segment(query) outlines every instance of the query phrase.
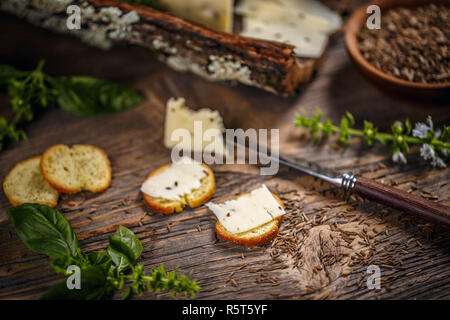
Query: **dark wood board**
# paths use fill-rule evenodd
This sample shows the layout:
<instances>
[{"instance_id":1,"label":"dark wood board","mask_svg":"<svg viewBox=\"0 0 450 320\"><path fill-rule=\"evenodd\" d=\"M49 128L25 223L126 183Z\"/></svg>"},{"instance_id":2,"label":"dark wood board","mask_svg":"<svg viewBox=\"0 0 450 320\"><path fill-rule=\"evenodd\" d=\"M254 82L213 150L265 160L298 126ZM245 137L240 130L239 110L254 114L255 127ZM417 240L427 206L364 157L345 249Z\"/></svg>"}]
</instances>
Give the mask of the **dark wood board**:
<instances>
[{"instance_id":1,"label":"dark wood board","mask_svg":"<svg viewBox=\"0 0 450 320\"><path fill-rule=\"evenodd\" d=\"M311 113L318 107L336 123L346 110L351 112L357 121L370 120L383 130L388 130L394 121L408 117L413 123L432 115L436 125L449 124L450 116L448 101L405 101L385 96L364 79L351 64L344 47L342 35L337 35L333 40L317 75L298 97L284 99L250 87L208 82L194 75L175 72L155 60L145 51L134 48L117 48L107 52L85 46L76 39L51 33L31 26L3 13L0 17L0 29L8 31L0 33L0 62L31 69L40 58L47 58L46 71L52 74L85 74L103 77L130 84L144 93L146 100L134 109L119 114L90 118L75 116L61 110L51 110L26 127L29 140L13 145L0 153L0 182L16 162L41 153L54 144L90 143L104 149L112 162L113 178L110 188L103 193L63 196L58 207L72 224L85 251L106 249L108 236L121 224L131 227L145 246L142 261L148 269L163 263L168 271L178 267L182 274L194 269L193 278L201 282L202 289L196 299L306 299L315 297L313 293L303 291L294 282L297 274L289 269L266 271L270 276L278 279L277 285L255 283L261 269L271 269L269 247L245 248L220 240L215 244L214 217L205 207L187 210L171 216L156 215L144 206L138 189L149 172L170 161L170 152L162 144L165 103L172 96L184 97L191 108L212 107L220 111L228 128L280 128L281 153L296 153L343 172L350 170L389 184L395 182L398 188L432 194L441 204L450 205L450 170L431 170L417 155L417 148L408 159L408 166L393 165L387 150L381 145L369 150L355 142L353 147L343 150L336 148L332 142L315 145L303 137L304 130L293 128L292 121L301 107ZM329 298L350 299L450 299L450 231L438 228L431 239L422 239L415 229L400 228L393 223L389 241L420 240L424 247L421 252L413 251L403 258L402 267L383 271L395 272L396 280L390 283L390 287L375 291L358 286L358 280L365 272L366 266L356 266L339 292ZM300 203L308 215L313 215L315 209L331 204L336 212L350 207L362 215L385 210L383 206L351 200L348 204L343 199L322 191L333 187L283 167L275 177L260 176L258 167L248 165L213 166L218 186L212 201L221 202L264 183L287 200L291 190L307 197ZM28 250L20 240L3 213L10 205L2 192L0 198L0 299L36 299L51 286L61 280L48 266L49 260ZM149 293L135 298L142 299L171 298L168 294ZM1 114L8 114L8 101L4 97L0 101ZM233 278L239 285L235 288L229 280L230 273L245 265L234 273ZM69 201L75 201L78 206L71 206Z\"/></svg>"}]
</instances>

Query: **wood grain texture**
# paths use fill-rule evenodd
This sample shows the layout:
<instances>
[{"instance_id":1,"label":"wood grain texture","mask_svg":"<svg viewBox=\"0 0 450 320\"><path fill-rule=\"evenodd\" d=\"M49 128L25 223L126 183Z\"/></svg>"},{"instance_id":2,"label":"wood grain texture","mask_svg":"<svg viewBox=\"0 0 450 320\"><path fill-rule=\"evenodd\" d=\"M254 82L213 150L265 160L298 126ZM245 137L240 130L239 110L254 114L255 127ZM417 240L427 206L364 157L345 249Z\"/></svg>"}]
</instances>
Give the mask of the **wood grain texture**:
<instances>
[{"instance_id":1,"label":"wood grain texture","mask_svg":"<svg viewBox=\"0 0 450 320\"><path fill-rule=\"evenodd\" d=\"M169 271L178 266L182 274L194 269L193 278L202 284L197 299L309 299L313 293L302 291L296 282L296 270L271 263L270 246L259 248L243 247L214 238L215 217L204 207L186 209L180 214L164 216L153 213L143 203L139 187L150 172L170 161L170 152L162 143L165 101L172 96L186 97L188 107L214 107L222 114L227 128L280 128L281 153L298 154L324 165L346 172L350 170L365 177L425 196L444 205L450 205L450 170L431 170L417 155L417 148L408 158L408 166L393 165L384 146L367 149L354 140L353 148L341 149L332 141L314 146L303 130L293 127L292 120L301 107L312 113L317 106L323 110L324 116L336 122L345 111L353 113L356 120L369 119L383 130L388 130L393 121L407 117L413 122L423 120L430 114L438 125L450 122L448 102L407 102L385 96L362 78L352 65L344 49L342 36L338 36L331 44L319 73L298 97L286 99L252 88L207 82L199 77L172 71L140 50L119 48L106 52L84 46L76 40L37 29L9 16L0 15L1 30L16 30L0 33L0 61L31 69L40 58L47 58L46 71L52 74L88 74L125 82L142 91L146 98L142 104L121 114L90 118L74 116L62 110L51 110L26 127L30 139L11 146L0 154L0 178L1 182L16 162L41 153L54 144L90 143L103 148L111 159L112 181L110 188L99 194L64 195L57 207L72 224L84 251L105 250L109 237L120 224L130 227L143 243L143 262L147 270L163 263ZM450 231L438 228L428 235L416 228L424 222L413 217L408 223L390 222L382 236L387 246L376 248L402 260L393 269L382 267L382 290L375 291L357 284L366 271L366 265L356 265L335 298L344 299L450 299ZM334 195L335 187L283 167L276 176L261 176L257 167L249 165L222 165L213 167L217 188L212 201L223 202L264 183L284 201L290 200L310 218L325 207L330 215L348 211L365 216L403 216L400 212L386 208L373 202L354 199L348 202ZM29 251L19 239L11 224L3 215L10 204L2 192L0 198L0 299L35 299L61 279L48 267L49 259ZM147 293L136 299L166 299L171 295ZM405 255L389 249L397 243L411 247ZM0 112L7 114L9 109L7 99L1 99ZM262 279L277 278L277 285ZM237 288L230 281L230 275L238 284ZM383 284L389 280L389 288Z\"/></svg>"},{"instance_id":2,"label":"wood grain texture","mask_svg":"<svg viewBox=\"0 0 450 320\"><path fill-rule=\"evenodd\" d=\"M419 217L444 226L450 229L450 209L449 207L424 198L389 186L360 176L356 181L354 187L354 191L359 195L365 198L370 199L402 211L415 215Z\"/></svg>"}]
</instances>

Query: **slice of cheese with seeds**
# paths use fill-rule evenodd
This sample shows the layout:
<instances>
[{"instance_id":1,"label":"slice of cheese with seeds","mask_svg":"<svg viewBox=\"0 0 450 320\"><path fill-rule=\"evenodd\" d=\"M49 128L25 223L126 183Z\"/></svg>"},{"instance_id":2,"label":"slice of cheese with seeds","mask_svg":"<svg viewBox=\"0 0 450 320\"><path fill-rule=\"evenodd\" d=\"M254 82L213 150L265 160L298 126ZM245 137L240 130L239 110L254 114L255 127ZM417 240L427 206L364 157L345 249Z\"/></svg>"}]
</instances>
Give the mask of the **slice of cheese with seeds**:
<instances>
[{"instance_id":1,"label":"slice of cheese with seeds","mask_svg":"<svg viewBox=\"0 0 450 320\"><path fill-rule=\"evenodd\" d=\"M141 191L146 194L153 197L158 197L170 200L180 200L184 195L189 194L194 190L199 188L201 185L201 179L206 176L206 172L203 166L199 163L187 157L184 157L176 162L163 171L153 176L145 181L141 188Z\"/></svg>"},{"instance_id":2,"label":"slice of cheese with seeds","mask_svg":"<svg viewBox=\"0 0 450 320\"><path fill-rule=\"evenodd\" d=\"M157 213L164 214L170 214L183 211L184 207L189 206L193 208L200 206L207 202L212 196L215 190L215 181L213 172L207 165L198 162L190 158L184 157L179 160L161 167L152 172L146 179L141 188L144 202Z\"/></svg>"},{"instance_id":3,"label":"slice of cheese with seeds","mask_svg":"<svg viewBox=\"0 0 450 320\"><path fill-rule=\"evenodd\" d=\"M242 196L234 200L227 201L222 204L217 204L210 202L205 205L214 213L221 224L230 232L234 234L245 232L259 227L285 214L285 211L265 185L262 185L262 187L254 190L250 193Z\"/></svg>"}]
</instances>

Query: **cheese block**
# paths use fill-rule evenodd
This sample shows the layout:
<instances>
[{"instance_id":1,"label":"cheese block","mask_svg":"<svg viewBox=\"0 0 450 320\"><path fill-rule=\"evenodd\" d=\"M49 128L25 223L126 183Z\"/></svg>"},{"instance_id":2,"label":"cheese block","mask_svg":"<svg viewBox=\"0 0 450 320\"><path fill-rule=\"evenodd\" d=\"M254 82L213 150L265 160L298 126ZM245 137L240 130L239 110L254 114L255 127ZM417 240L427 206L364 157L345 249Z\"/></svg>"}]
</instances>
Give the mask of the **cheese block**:
<instances>
[{"instance_id":1,"label":"cheese block","mask_svg":"<svg viewBox=\"0 0 450 320\"><path fill-rule=\"evenodd\" d=\"M185 106L185 98L172 98L167 101L166 110L164 144L167 148L172 148L176 146L181 149L187 150L191 150L195 152L205 150L211 153L213 152L217 155L226 155L226 148L224 144L223 133L225 130L222 118L217 110L213 110L204 108L197 111L192 110ZM182 131L176 129L182 129L187 130L184 135Z\"/></svg>"},{"instance_id":2,"label":"cheese block","mask_svg":"<svg viewBox=\"0 0 450 320\"><path fill-rule=\"evenodd\" d=\"M261 39L287 43L295 46L295 54L300 57L311 58L316 58L321 56L326 46L330 34L336 31L341 26L341 19L339 15L333 12L318 2L313 0L301 0L297 1L287 0L242 0L236 9L236 13L243 15L241 35Z\"/></svg>"},{"instance_id":3,"label":"cheese block","mask_svg":"<svg viewBox=\"0 0 450 320\"><path fill-rule=\"evenodd\" d=\"M210 202L205 204L216 216L219 221L226 229L228 231L234 234L245 232L261 226L285 214L285 211L265 185L261 185L263 186L254 190L250 193L233 200L227 201L222 204L217 204Z\"/></svg>"},{"instance_id":4,"label":"cheese block","mask_svg":"<svg viewBox=\"0 0 450 320\"><path fill-rule=\"evenodd\" d=\"M307 15L326 20L329 24L330 28L329 32L334 32L340 27L342 23L342 19L340 15L330 9L317 0L279 0L285 7L290 8L294 8L294 12L301 12Z\"/></svg>"},{"instance_id":5,"label":"cheese block","mask_svg":"<svg viewBox=\"0 0 450 320\"><path fill-rule=\"evenodd\" d=\"M240 15L257 17L268 22L284 22L288 25L304 24L317 29L318 31L330 34L336 31L342 25L342 20L340 16L316 0L242 0L235 9L235 12Z\"/></svg>"},{"instance_id":6,"label":"cheese block","mask_svg":"<svg viewBox=\"0 0 450 320\"><path fill-rule=\"evenodd\" d=\"M201 179L206 176L205 170L200 163L187 157L184 157L175 162L163 171L151 177L144 182L141 188L141 191L146 194L153 197L163 198L169 200L179 200L184 196L191 193L194 190L199 188L201 184Z\"/></svg>"},{"instance_id":7,"label":"cheese block","mask_svg":"<svg viewBox=\"0 0 450 320\"><path fill-rule=\"evenodd\" d=\"M325 48L328 41L328 35L314 31L305 26L299 25L295 27L289 26L283 23L278 23L274 22L270 23L249 17L243 21L243 30L240 35L251 37L260 38L266 40L283 42L295 46L294 52L298 57L313 58L320 57Z\"/></svg>"},{"instance_id":8,"label":"cheese block","mask_svg":"<svg viewBox=\"0 0 450 320\"><path fill-rule=\"evenodd\" d=\"M234 0L188 0L190 1L182 0L160 0L161 5L171 13L179 17L208 26L214 29L229 32L231 32L233 27L233 12Z\"/></svg>"},{"instance_id":9,"label":"cheese block","mask_svg":"<svg viewBox=\"0 0 450 320\"><path fill-rule=\"evenodd\" d=\"M275 23L282 23L287 26L291 26L298 29L302 26L306 26L317 31L325 33L329 33L334 31L336 27L332 21L320 15L314 15L309 13L305 10L296 9L294 5L285 4L271 1L264 1L256 2L253 0L247 0L242 2L236 9L236 13L246 17L244 18L251 17L270 24ZM300 32L303 30L297 30Z\"/></svg>"}]
</instances>

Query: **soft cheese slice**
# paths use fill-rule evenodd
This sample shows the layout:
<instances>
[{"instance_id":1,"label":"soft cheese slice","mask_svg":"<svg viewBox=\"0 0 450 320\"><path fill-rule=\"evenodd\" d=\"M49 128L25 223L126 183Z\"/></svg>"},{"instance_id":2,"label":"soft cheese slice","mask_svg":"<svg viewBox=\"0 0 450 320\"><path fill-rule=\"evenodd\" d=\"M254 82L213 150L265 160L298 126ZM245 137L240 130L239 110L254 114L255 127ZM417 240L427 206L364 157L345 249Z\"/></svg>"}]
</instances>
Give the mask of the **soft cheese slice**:
<instances>
[{"instance_id":1,"label":"soft cheese slice","mask_svg":"<svg viewBox=\"0 0 450 320\"><path fill-rule=\"evenodd\" d=\"M199 188L201 185L201 179L206 176L205 170L200 163L187 157L183 157L178 161L171 164L170 167L146 180L141 187L141 191L146 194L153 197L159 197L170 200L180 200L184 195L189 194L194 190Z\"/></svg>"},{"instance_id":2,"label":"soft cheese slice","mask_svg":"<svg viewBox=\"0 0 450 320\"><path fill-rule=\"evenodd\" d=\"M222 135L225 130L222 118L217 110L213 110L204 108L197 111L192 110L186 107L184 98L172 98L167 101L166 111L164 145L168 148L172 148L176 146L181 149L188 150L192 150L196 152L206 150L217 155L226 155L226 149ZM185 129L184 135L182 131L177 129Z\"/></svg>"},{"instance_id":3,"label":"soft cheese slice","mask_svg":"<svg viewBox=\"0 0 450 320\"><path fill-rule=\"evenodd\" d=\"M235 234L245 232L251 230L271 221L280 216L286 213L264 184L262 187L254 190L249 194L239 197L238 199L227 201L222 204L217 204L210 202L205 205L214 213L221 224L230 232Z\"/></svg>"},{"instance_id":4,"label":"soft cheese slice","mask_svg":"<svg viewBox=\"0 0 450 320\"><path fill-rule=\"evenodd\" d=\"M215 29L230 32L232 31L233 23L233 12L234 0L216 0L212 1L208 0L160 0L160 2L165 10L166 9L171 13L182 18L208 26Z\"/></svg>"}]
</instances>

